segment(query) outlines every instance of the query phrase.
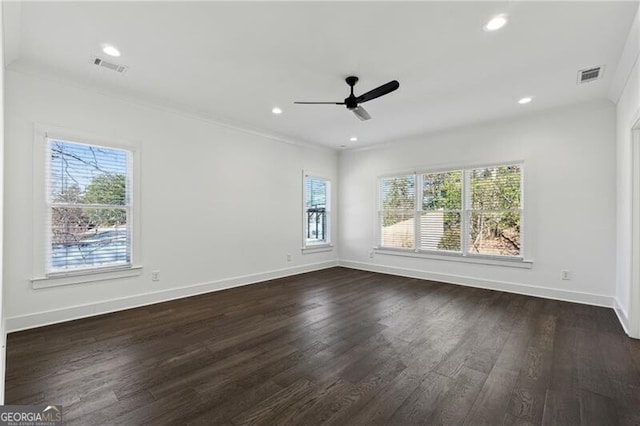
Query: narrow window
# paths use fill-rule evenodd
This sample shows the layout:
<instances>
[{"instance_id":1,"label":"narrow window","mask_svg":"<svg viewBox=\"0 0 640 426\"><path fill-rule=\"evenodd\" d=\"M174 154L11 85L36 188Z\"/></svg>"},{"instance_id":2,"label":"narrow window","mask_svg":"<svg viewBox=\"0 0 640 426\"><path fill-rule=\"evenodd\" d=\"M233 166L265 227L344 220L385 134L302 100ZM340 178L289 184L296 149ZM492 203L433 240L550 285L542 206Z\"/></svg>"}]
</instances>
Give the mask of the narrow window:
<instances>
[{"instance_id":1,"label":"narrow window","mask_svg":"<svg viewBox=\"0 0 640 426\"><path fill-rule=\"evenodd\" d=\"M382 247L414 249L415 245L415 200L416 194L415 175L405 175L396 177L382 178L380 181L380 202L379 219L381 224L380 237Z\"/></svg>"},{"instance_id":2,"label":"narrow window","mask_svg":"<svg viewBox=\"0 0 640 426\"><path fill-rule=\"evenodd\" d=\"M311 246L326 245L330 244L330 181L326 179L322 178L305 175L304 180L304 216L303 218L305 239L304 237L305 246Z\"/></svg>"},{"instance_id":3,"label":"narrow window","mask_svg":"<svg viewBox=\"0 0 640 426\"><path fill-rule=\"evenodd\" d=\"M470 198L468 205L469 230L468 234L469 254L479 254L509 256L520 256L521 250L520 228L521 224L521 167L517 165L480 168L469 170L469 192Z\"/></svg>"},{"instance_id":4,"label":"narrow window","mask_svg":"<svg viewBox=\"0 0 640 426\"><path fill-rule=\"evenodd\" d=\"M462 171L457 171L437 173L422 174L422 208L420 222L420 250L461 252L462 196Z\"/></svg>"}]
</instances>

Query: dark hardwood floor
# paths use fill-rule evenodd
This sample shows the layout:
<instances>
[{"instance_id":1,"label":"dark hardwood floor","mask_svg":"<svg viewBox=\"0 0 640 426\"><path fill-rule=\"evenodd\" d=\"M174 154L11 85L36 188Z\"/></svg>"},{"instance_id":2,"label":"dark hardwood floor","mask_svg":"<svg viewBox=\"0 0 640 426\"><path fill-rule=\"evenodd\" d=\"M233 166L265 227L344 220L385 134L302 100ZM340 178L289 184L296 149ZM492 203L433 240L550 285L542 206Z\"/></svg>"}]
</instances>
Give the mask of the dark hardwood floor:
<instances>
[{"instance_id":1,"label":"dark hardwood floor","mask_svg":"<svg viewBox=\"0 0 640 426\"><path fill-rule=\"evenodd\" d=\"M573 425L640 425L640 342L626 337L611 309L602 308L340 268L327 270L12 334L7 339L6 404L62 404L66 425L254 424L347 425L374 424Z\"/></svg>"}]
</instances>

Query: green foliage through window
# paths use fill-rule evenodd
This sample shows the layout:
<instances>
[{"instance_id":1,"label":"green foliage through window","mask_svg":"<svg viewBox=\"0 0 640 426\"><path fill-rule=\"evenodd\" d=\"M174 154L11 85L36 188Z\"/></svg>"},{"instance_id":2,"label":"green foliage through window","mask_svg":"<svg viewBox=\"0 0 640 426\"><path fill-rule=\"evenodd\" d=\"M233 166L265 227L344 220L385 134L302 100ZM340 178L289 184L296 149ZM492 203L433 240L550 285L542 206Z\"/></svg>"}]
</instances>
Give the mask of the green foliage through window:
<instances>
[{"instance_id":1,"label":"green foliage through window","mask_svg":"<svg viewBox=\"0 0 640 426\"><path fill-rule=\"evenodd\" d=\"M503 166L475 169L470 172L471 210L469 221L470 229L469 244L471 253L518 256L520 252L520 226L521 216L520 212L521 198L521 169L519 165Z\"/></svg>"},{"instance_id":2,"label":"green foliage through window","mask_svg":"<svg viewBox=\"0 0 640 426\"><path fill-rule=\"evenodd\" d=\"M93 267L117 263L128 263L130 259L130 237L127 227L130 206L129 197L129 152L122 150L51 139L49 143L49 153L48 188L50 208L50 226L51 256L48 263L50 270Z\"/></svg>"},{"instance_id":3,"label":"green foliage through window","mask_svg":"<svg viewBox=\"0 0 640 426\"><path fill-rule=\"evenodd\" d=\"M521 252L520 242L521 214L521 165L505 165L493 167L387 177L380 180L380 243L381 247L417 249L427 251L449 251L467 254L480 254L510 256L519 256Z\"/></svg>"},{"instance_id":4,"label":"green foliage through window","mask_svg":"<svg viewBox=\"0 0 640 426\"><path fill-rule=\"evenodd\" d=\"M414 212L416 189L416 180L414 175L409 175L389 178L383 178L381 181L381 192L383 209L381 213L382 217L383 229L381 237L384 245L389 247L404 248L413 248L415 236Z\"/></svg>"}]
</instances>

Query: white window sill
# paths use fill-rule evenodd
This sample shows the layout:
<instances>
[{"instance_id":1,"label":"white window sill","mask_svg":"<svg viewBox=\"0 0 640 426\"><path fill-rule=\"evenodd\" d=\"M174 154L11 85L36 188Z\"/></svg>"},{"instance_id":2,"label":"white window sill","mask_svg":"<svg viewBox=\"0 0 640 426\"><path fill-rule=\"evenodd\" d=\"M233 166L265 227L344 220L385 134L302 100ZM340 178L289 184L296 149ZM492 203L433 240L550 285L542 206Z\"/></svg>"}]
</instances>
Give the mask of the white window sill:
<instances>
[{"instance_id":1,"label":"white window sill","mask_svg":"<svg viewBox=\"0 0 640 426\"><path fill-rule=\"evenodd\" d=\"M39 289L92 282L124 278L141 275L142 271L142 265L130 266L119 268L110 268L80 271L76 271L64 274L58 274L49 276L32 278L31 281L34 289Z\"/></svg>"},{"instance_id":2,"label":"white window sill","mask_svg":"<svg viewBox=\"0 0 640 426\"><path fill-rule=\"evenodd\" d=\"M419 252L408 250L384 248L374 247L374 252L377 254L428 259L457 262L499 266L518 268L529 269L533 268L533 261L520 258L503 258L496 256L468 255L466 256L461 254L453 253L440 254L440 253Z\"/></svg>"},{"instance_id":3,"label":"white window sill","mask_svg":"<svg viewBox=\"0 0 640 426\"><path fill-rule=\"evenodd\" d=\"M333 245L331 244L318 244L316 245L309 245L302 248L301 249L302 254L309 254L323 252L328 252L333 250Z\"/></svg>"}]
</instances>

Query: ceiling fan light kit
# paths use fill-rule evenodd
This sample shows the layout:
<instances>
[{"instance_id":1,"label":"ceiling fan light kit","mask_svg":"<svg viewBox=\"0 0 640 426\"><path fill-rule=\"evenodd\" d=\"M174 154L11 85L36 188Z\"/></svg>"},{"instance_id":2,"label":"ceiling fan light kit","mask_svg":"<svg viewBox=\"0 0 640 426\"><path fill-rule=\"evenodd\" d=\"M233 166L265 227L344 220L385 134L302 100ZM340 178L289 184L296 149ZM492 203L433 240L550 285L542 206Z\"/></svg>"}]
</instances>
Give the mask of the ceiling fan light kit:
<instances>
[{"instance_id":1,"label":"ceiling fan light kit","mask_svg":"<svg viewBox=\"0 0 640 426\"><path fill-rule=\"evenodd\" d=\"M341 102L293 102L296 104L322 104L345 105L347 109L353 112L357 118L363 121L371 119L371 117L368 113L360 104L374 99L395 91L399 88L399 81L393 80L359 96L355 96L354 91L354 85L358 82L359 78L355 76L348 76L345 80L350 87L350 95Z\"/></svg>"}]
</instances>

